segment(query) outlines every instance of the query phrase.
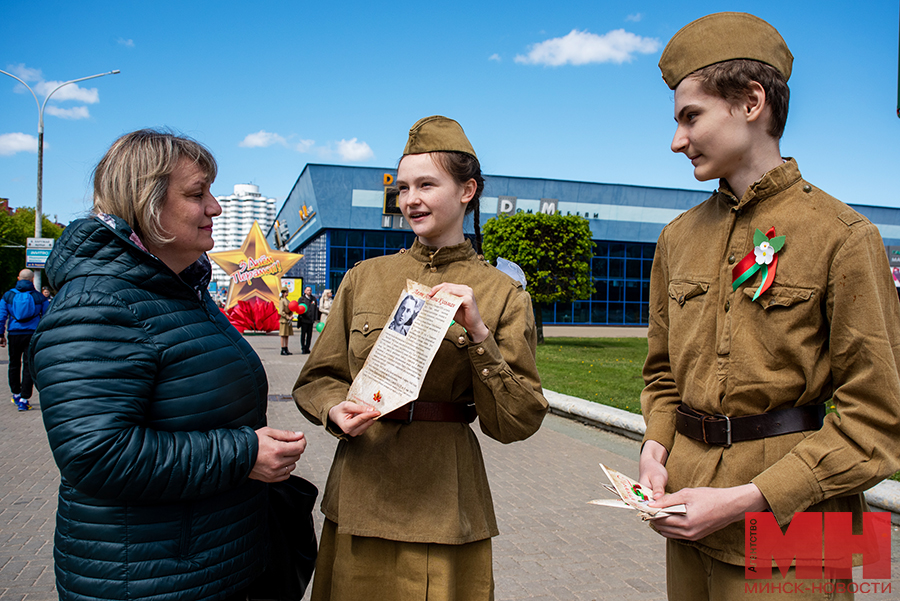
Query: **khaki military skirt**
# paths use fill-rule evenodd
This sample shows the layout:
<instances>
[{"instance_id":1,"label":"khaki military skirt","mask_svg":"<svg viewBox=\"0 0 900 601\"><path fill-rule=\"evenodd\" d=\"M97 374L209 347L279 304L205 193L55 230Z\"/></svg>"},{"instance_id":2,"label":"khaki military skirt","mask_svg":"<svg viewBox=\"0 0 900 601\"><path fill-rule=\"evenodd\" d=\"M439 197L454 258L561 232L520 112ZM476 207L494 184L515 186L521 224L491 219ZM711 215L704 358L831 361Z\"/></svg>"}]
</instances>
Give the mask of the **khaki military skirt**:
<instances>
[{"instance_id":1,"label":"khaki military skirt","mask_svg":"<svg viewBox=\"0 0 900 601\"><path fill-rule=\"evenodd\" d=\"M292 325L290 321L280 323L279 334L281 336L293 336L293 329Z\"/></svg>"},{"instance_id":2,"label":"khaki military skirt","mask_svg":"<svg viewBox=\"0 0 900 601\"><path fill-rule=\"evenodd\" d=\"M433 543L411 543L337 533L337 524L326 519L323 528L311 596L311 601L358 601L368 599L383 601L492 601L494 597L491 539L460 545L449 545Z\"/></svg>"}]
</instances>

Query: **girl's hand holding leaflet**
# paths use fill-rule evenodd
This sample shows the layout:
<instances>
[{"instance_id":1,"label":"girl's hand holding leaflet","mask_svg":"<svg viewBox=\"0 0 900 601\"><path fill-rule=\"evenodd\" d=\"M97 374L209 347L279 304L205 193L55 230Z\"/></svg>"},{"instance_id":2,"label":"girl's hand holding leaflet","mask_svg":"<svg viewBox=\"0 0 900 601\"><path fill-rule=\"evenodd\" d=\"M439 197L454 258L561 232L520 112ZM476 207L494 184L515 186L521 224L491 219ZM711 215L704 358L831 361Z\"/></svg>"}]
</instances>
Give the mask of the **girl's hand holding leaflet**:
<instances>
[{"instance_id":1,"label":"girl's hand holding leaflet","mask_svg":"<svg viewBox=\"0 0 900 601\"><path fill-rule=\"evenodd\" d=\"M337 426L346 434L350 436L358 436L371 426L375 418L381 415L376 409L349 401L343 401L330 409L328 414L329 420Z\"/></svg>"},{"instance_id":2,"label":"girl's hand holding leaflet","mask_svg":"<svg viewBox=\"0 0 900 601\"><path fill-rule=\"evenodd\" d=\"M465 329L470 339L476 344L485 340L490 333L481 316L472 290L469 286L444 282L433 287L429 295L429 299L442 290L462 298L463 302L459 307L455 316L455 321Z\"/></svg>"}]
</instances>

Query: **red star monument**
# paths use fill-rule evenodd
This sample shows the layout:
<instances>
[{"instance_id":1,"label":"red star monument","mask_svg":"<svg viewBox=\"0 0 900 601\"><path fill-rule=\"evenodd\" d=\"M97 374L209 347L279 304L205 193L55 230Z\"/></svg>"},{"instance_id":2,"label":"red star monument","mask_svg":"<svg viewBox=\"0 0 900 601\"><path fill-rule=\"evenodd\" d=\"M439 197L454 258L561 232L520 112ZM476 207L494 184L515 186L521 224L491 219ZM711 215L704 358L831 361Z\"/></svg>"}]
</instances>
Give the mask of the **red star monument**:
<instances>
[{"instance_id":1,"label":"red star monument","mask_svg":"<svg viewBox=\"0 0 900 601\"><path fill-rule=\"evenodd\" d=\"M225 310L229 310L241 300L246 301L256 297L274 303L277 307L281 286L281 277L304 255L271 250L258 224L255 220L250 231L239 250L224 251L209 253L209 257L219 265L231 279Z\"/></svg>"}]
</instances>

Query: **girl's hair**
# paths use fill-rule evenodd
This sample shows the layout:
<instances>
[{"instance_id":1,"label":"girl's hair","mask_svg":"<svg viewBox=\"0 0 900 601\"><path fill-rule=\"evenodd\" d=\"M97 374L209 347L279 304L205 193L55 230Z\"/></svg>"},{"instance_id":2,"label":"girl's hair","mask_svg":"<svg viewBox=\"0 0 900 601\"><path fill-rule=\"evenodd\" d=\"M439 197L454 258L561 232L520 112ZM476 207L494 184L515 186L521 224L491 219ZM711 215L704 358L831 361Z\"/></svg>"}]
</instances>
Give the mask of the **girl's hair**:
<instances>
[{"instance_id":1,"label":"girl's hair","mask_svg":"<svg viewBox=\"0 0 900 601\"><path fill-rule=\"evenodd\" d=\"M94 170L94 212L116 215L122 219L135 231L145 244L162 245L173 240L161 226L160 217L167 194L170 176L182 160L188 160L198 165L211 182L216 178L217 164L210 151L199 143L189 138L177 136L167 131L144 129L126 134L115 141Z\"/></svg>"},{"instance_id":2,"label":"girl's hair","mask_svg":"<svg viewBox=\"0 0 900 601\"><path fill-rule=\"evenodd\" d=\"M465 214L474 213L475 248L477 253L481 254L482 240L480 226L480 198L484 189L485 181L481 172L480 164L477 158L469 154L460 152L431 152L439 165L461 186L471 179L476 180L476 192L466 208Z\"/></svg>"}]
</instances>

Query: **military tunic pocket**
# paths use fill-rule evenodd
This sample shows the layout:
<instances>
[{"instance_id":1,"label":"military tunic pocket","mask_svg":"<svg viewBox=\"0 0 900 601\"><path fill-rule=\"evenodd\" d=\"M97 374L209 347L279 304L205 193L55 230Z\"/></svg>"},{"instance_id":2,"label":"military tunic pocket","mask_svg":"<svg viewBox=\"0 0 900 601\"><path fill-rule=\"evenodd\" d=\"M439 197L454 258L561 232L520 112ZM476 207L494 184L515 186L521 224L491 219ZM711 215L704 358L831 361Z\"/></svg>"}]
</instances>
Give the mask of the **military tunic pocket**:
<instances>
[{"instance_id":1,"label":"military tunic pocket","mask_svg":"<svg viewBox=\"0 0 900 601\"><path fill-rule=\"evenodd\" d=\"M758 297L756 301L751 301L759 284L743 288L744 308L741 314L741 327L751 328L755 335L743 343L740 357L735 357L736 361L749 361L761 367L769 374L769 382L774 386L781 386L788 398L799 398L803 393L808 374L797 373L787 377L789 372L798 371L800 365L814 365L816 361L815 355L821 351L809 349L827 348L827 329L822 327L825 318L823 307L816 301L816 289L774 285ZM733 375L736 381L743 381L745 376L750 379L759 378L758 374ZM788 391L783 388L789 380L797 389ZM797 341L805 341L803 345L798 345Z\"/></svg>"},{"instance_id":2,"label":"military tunic pocket","mask_svg":"<svg viewBox=\"0 0 900 601\"><path fill-rule=\"evenodd\" d=\"M790 307L796 304L810 300L814 294L814 289L779 286L772 286L755 301L767 311L781 307ZM744 295L752 299L756 292L757 287L745 287L743 290Z\"/></svg>"},{"instance_id":3,"label":"military tunic pocket","mask_svg":"<svg viewBox=\"0 0 900 601\"><path fill-rule=\"evenodd\" d=\"M669 283L668 291L669 297L679 305L683 307L687 301L693 298L707 293L709 288L709 282L678 280Z\"/></svg>"},{"instance_id":4,"label":"military tunic pocket","mask_svg":"<svg viewBox=\"0 0 900 601\"><path fill-rule=\"evenodd\" d=\"M360 313L353 316L351 322L349 344L349 350L354 358L359 362L360 367L365 361L368 355L389 318L388 314L374 313Z\"/></svg>"}]
</instances>

